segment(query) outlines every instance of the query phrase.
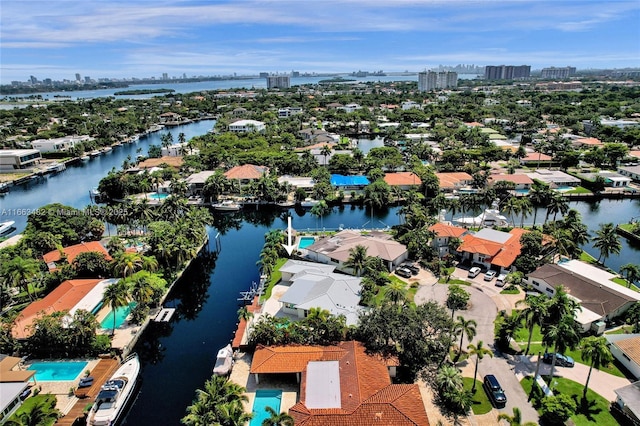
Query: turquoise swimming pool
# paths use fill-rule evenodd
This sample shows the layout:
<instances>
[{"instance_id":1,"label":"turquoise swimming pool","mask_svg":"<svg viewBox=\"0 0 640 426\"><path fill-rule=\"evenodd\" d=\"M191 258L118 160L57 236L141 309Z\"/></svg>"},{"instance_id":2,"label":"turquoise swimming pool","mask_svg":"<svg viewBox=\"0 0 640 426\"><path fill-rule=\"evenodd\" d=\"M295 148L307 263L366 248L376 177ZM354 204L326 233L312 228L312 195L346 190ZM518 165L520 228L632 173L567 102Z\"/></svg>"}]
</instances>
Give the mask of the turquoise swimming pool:
<instances>
[{"instance_id":1,"label":"turquoise swimming pool","mask_svg":"<svg viewBox=\"0 0 640 426\"><path fill-rule=\"evenodd\" d=\"M262 389L256 391L253 407L253 412L254 416L250 422L250 426L261 426L264 420L270 418L270 415L266 412L266 407L270 407L278 413L280 413L282 394L282 390L272 389Z\"/></svg>"},{"instance_id":2,"label":"turquoise swimming pool","mask_svg":"<svg viewBox=\"0 0 640 426\"><path fill-rule=\"evenodd\" d=\"M298 247L300 249L304 249L314 244L315 242L315 238L313 237L308 237L304 236L299 238Z\"/></svg>"},{"instance_id":3,"label":"turquoise swimming pool","mask_svg":"<svg viewBox=\"0 0 640 426\"><path fill-rule=\"evenodd\" d=\"M126 318L130 313L132 309L136 306L136 302L131 302L128 306L120 307L116 310L115 315L115 328L119 327L125 322ZM101 322L101 328L106 329L112 329L114 326L114 312L112 309L107 315Z\"/></svg>"},{"instance_id":4,"label":"turquoise swimming pool","mask_svg":"<svg viewBox=\"0 0 640 426\"><path fill-rule=\"evenodd\" d=\"M157 200L161 200L166 198L170 195L166 193L159 193L155 192L150 194L149 193L149 198Z\"/></svg>"},{"instance_id":5,"label":"turquoise swimming pool","mask_svg":"<svg viewBox=\"0 0 640 426\"><path fill-rule=\"evenodd\" d=\"M32 363L28 368L28 370L36 371L35 377L36 381L48 382L51 381L73 381L84 371L88 363L83 361L75 362L40 362Z\"/></svg>"}]
</instances>

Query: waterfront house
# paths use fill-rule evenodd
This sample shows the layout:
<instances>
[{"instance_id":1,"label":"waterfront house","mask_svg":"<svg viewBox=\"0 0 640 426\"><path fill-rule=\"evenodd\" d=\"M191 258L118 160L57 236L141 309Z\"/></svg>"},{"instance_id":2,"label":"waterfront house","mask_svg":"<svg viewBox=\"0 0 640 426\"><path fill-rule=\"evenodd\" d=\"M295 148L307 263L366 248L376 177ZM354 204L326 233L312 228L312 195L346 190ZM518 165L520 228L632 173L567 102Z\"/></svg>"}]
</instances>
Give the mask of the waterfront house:
<instances>
[{"instance_id":1,"label":"waterfront house","mask_svg":"<svg viewBox=\"0 0 640 426\"><path fill-rule=\"evenodd\" d=\"M64 258L68 264L72 264L76 257L81 253L94 252L102 254L107 261L111 261L112 259L108 252L100 242L96 241L91 241L89 242L83 242L75 245L69 246L59 249L53 250L43 255L43 259L47 265L50 272L54 271L59 268L57 264Z\"/></svg>"},{"instance_id":2,"label":"waterfront house","mask_svg":"<svg viewBox=\"0 0 640 426\"><path fill-rule=\"evenodd\" d=\"M470 187L473 182L472 176L467 173L463 172L443 172L441 173L435 173L435 174L439 181L439 186L440 190L447 193L451 193L460 190L460 189Z\"/></svg>"},{"instance_id":3,"label":"waterfront house","mask_svg":"<svg viewBox=\"0 0 640 426\"><path fill-rule=\"evenodd\" d=\"M398 187L403 190L418 189L422 183L421 179L417 175L412 172L397 172L393 173L386 173L384 177L384 181L391 187Z\"/></svg>"},{"instance_id":4,"label":"waterfront house","mask_svg":"<svg viewBox=\"0 0 640 426\"><path fill-rule=\"evenodd\" d=\"M307 257L314 261L326 264L335 265L337 270L353 272L343 264L350 258L350 251L359 245L364 246L367 250L367 255L379 258L383 260L387 268L391 271L395 269L398 265L408 258L408 252L406 246L393 240L389 234L374 231L364 235L358 231L350 230L343 230L332 236L328 236L320 239L306 249L308 253Z\"/></svg>"},{"instance_id":5,"label":"waterfront house","mask_svg":"<svg viewBox=\"0 0 640 426\"><path fill-rule=\"evenodd\" d=\"M538 169L533 172L525 173L531 179L539 181L548 185L553 189L563 187L576 187L580 185L581 181L580 179L558 170Z\"/></svg>"},{"instance_id":6,"label":"waterfront house","mask_svg":"<svg viewBox=\"0 0 640 426\"><path fill-rule=\"evenodd\" d=\"M334 315L344 315L348 326L357 324L359 313L365 308L359 305L361 288L361 278L334 273L335 266L314 263L288 260L281 269L283 271L282 283L289 286L287 290L279 299L283 313L295 315L299 318L305 318L311 308L319 308L327 311Z\"/></svg>"},{"instance_id":7,"label":"waterfront house","mask_svg":"<svg viewBox=\"0 0 640 426\"><path fill-rule=\"evenodd\" d=\"M53 152L65 152L73 148L78 143L94 139L85 134L84 136L67 136L59 138L49 139L39 139L31 141L32 148L36 149L42 153Z\"/></svg>"},{"instance_id":8,"label":"waterfront house","mask_svg":"<svg viewBox=\"0 0 640 426\"><path fill-rule=\"evenodd\" d=\"M640 165L629 165L625 166L618 166L617 171L620 175L625 176L636 182L640 182Z\"/></svg>"},{"instance_id":9,"label":"waterfront house","mask_svg":"<svg viewBox=\"0 0 640 426\"><path fill-rule=\"evenodd\" d=\"M293 190L300 188L307 190L311 190L314 188L316 181L311 177L296 177L287 175L283 175L278 178L278 184L289 184Z\"/></svg>"},{"instance_id":10,"label":"waterfront house","mask_svg":"<svg viewBox=\"0 0 640 426\"><path fill-rule=\"evenodd\" d=\"M331 174L330 179L330 184L340 190L363 190L370 183L368 178L363 175L349 175Z\"/></svg>"},{"instance_id":11,"label":"waterfront house","mask_svg":"<svg viewBox=\"0 0 640 426\"><path fill-rule=\"evenodd\" d=\"M249 184L251 181L260 179L263 175L268 174L269 168L265 166L261 166L250 164L246 164L234 167L225 172L224 174L227 179L234 180L238 180L241 185Z\"/></svg>"},{"instance_id":12,"label":"waterfront house","mask_svg":"<svg viewBox=\"0 0 640 426\"><path fill-rule=\"evenodd\" d=\"M298 401L289 411L297 426L326 425L366 425L429 426L429 421L421 394L417 384L391 384L391 377L395 376L395 359L386 360L378 356L368 354L361 343L352 341L338 343L334 346L307 346L297 345L275 346L258 346L253 356L250 372L258 384L261 377L294 373L300 385Z\"/></svg>"},{"instance_id":13,"label":"waterfront house","mask_svg":"<svg viewBox=\"0 0 640 426\"><path fill-rule=\"evenodd\" d=\"M235 133L247 133L258 132L262 133L266 130L266 126L264 122L259 121L255 120L239 120L229 124L229 131Z\"/></svg>"},{"instance_id":14,"label":"waterfront house","mask_svg":"<svg viewBox=\"0 0 640 426\"><path fill-rule=\"evenodd\" d=\"M622 188L628 186L631 182L631 178L616 172L607 170L601 170L596 172L590 173L579 173L578 176L583 179L589 181L593 181L599 176L603 178L605 183L605 186L615 188Z\"/></svg>"},{"instance_id":15,"label":"waterfront house","mask_svg":"<svg viewBox=\"0 0 640 426\"><path fill-rule=\"evenodd\" d=\"M429 227L429 231L434 232L435 236L431 241L431 246L437 250L439 257L442 257L450 253L449 243L454 239L459 239L468 234L468 230L464 228L451 225L443 222L439 222Z\"/></svg>"},{"instance_id":16,"label":"waterfront house","mask_svg":"<svg viewBox=\"0 0 640 426\"><path fill-rule=\"evenodd\" d=\"M184 161L182 156L173 157L171 156L164 156L160 158L149 158L141 162L137 166L137 168L142 169L151 169L157 167L163 166L167 166L172 168L179 169L182 165Z\"/></svg>"},{"instance_id":17,"label":"waterfront house","mask_svg":"<svg viewBox=\"0 0 640 426\"><path fill-rule=\"evenodd\" d=\"M210 170L205 170L191 175L185 179L186 182L189 187L189 193L193 196L201 196L206 182L209 177L214 175L217 172Z\"/></svg>"},{"instance_id":18,"label":"waterfront house","mask_svg":"<svg viewBox=\"0 0 640 426\"><path fill-rule=\"evenodd\" d=\"M498 182L510 182L514 184L514 189L519 190L529 190L534 181L531 178L525 174L494 174L489 176L488 180L490 185L494 185Z\"/></svg>"},{"instance_id":19,"label":"waterfront house","mask_svg":"<svg viewBox=\"0 0 640 426\"><path fill-rule=\"evenodd\" d=\"M105 288L111 284L117 281L117 279L74 279L64 281L44 298L31 303L17 316L11 331L14 338L21 340L29 338L32 334L32 326L35 320L45 314L49 315L55 312L67 312L65 319L70 322L75 312L80 309L92 312L99 310L102 304L103 296Z\"/></svg>"},{"instance_id":20,"label":"waterfront house","mask_svg":"<svg viewBox=\"0 0 640 426\"><path fill-rule=\"evenodd\" d=\"M640 333L634 334L609 334L605 335L611 352L615 359L623 365L633 376L636 380L640 379Z\"/></svg>"},{"instance_id":21,"label":"waterfront house","mask_svg":"<svg viewBox=\"0 0 640 426\"><path fill-rule=\"evenodd\" d=\"M42 158L40 151L33 149L2 149L0 152L0 170L4 171L23 170L33 168Z\"/></svg>"},{"instance_id":22,"label":"waterfront house","mask_svg":"<svg viewBox=\"0 0 640 426\"><path fill-rule=\"evenodd\" d=\"M161 124L163 124L167 126L175 126L181 124L182 120L182 116L176 113L172 112L165 112L159 116L159 120Z\"/></svg>"},{"instance_id":23,"label":"waterfront house","mask_svg":"<svg viewBox=\"0 0 640 426\"><path fill-rule=\"evenodd\" d=\"M522 235L529 231L519 228L514 228L508 233L489 228L484 228L474 234L470 233L462 236L462 242L457 250L463 260L501 273L507 273L511 271L513 264L520 253L521 249L520 239Z\"/></svg>"},{"instance_id":24,"label":"waterfront house","mask_svg":"<svg viewBox=\"0 0 640 426\"><path fill-rule=\"evenodd\" d=\"M1 354L0 355L0 424L3 424L21 405L24 399L20 396L27 390L27 388L35 383L35 370L25 370L20 366L24 359Z\"/></svg>"},{"instance_id":25,"label":"waterfront house","mask_svg":"<svg viewBox=\"0 0 640 426\"><path fill-rule=\"evenodd\" d=\"M582 310L577 312L577 320L581 325L584 332L591 330L600 333L604 331L605 323L624 314L632 305L640 300L640 294L612 281L617 276L606 271L578 260L570 260L552 264L546 264L532 272L525 278L526 282L539 292L551 297L559 285L563 285L570 296L580 303Z\"/></svg>"},{"instance_id":26,"label":"waterfront house","mask_svg":"<svg viewBox=\"0 0 640 426\"><path fill-rule=\"evenodd\" d=\"M531 152L518 160L522 166L532 167L549 166L553 162L553 158L546 154L535 152Z\"/></svg>"}]
</instances>

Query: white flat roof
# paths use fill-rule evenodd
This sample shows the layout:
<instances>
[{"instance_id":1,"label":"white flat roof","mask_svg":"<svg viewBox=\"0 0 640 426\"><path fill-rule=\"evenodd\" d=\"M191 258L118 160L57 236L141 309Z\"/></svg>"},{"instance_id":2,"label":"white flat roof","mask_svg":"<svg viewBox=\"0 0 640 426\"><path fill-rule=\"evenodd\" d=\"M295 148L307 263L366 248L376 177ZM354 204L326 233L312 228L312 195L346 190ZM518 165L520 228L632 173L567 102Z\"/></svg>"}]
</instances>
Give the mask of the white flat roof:
<instances>
[{"instance_id":1,"label":"white flat roof","mask_svg":"<svg viewBox=\"0 0 640 426\"><path fill-rule=\"evenodd\" d=\"M306 397L305 404L308 409L315 409L341 408L340 377L339 361L312 361L307 364L306 383Z\"/></svg>"},{"instance_id":2,"label":"white flat roof","mask_svg":"<svg viewBox=\"0 0 640 426\"><path fill-rule=\"evenodd\" d=\"M100 303L103 299L104 292L106 287L118 281L118 279L106 279L101 281L83 298L72 308L70 310L67 316L70 322L75 312L81 309L90 312Z\"/></svg>"},{"instance_id":3,"label":"white flat roof","mask_svg":"<svg viewBox=\"0 0 640 426\"><path fill-rule=\"evenodd\" d=\"M10 383L0 383L0 412L4 411L9 405L22 391L26 389L30 382L12 382Z\"/></svg>"}]
</instances>

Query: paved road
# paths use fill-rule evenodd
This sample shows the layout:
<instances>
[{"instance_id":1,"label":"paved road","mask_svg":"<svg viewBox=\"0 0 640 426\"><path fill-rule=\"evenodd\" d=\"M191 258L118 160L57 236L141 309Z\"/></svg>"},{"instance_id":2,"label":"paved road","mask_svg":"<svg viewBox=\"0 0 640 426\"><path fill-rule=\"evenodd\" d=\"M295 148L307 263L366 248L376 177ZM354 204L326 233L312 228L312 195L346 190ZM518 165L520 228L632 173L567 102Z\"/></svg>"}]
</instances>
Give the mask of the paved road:
<instances>
[{"instance_id":1,"label":"paved road","mask_svg":"<svg viewBox=\"0 0 640 426\"><path fill-rule=\"evenodd\" d=\"M494 335L494 328L493 324L498 312L496 303L488 293L498 293L487 286L477 287L473 285L464 288L471 294L469 309L455 312L455 316L461 315L467 319L474 319L477 323L476 336L473 340L474 344L481 340L494 351L494 358L485 357L478 366L478 377L481 381L485 374L494 374L501 384L508 398L506 406L499 411L512 415L512 409L517 406L522 412L523 421L538 422L538 414L527 400L527 396L520 385L518 377L514 373L516 361L504 357L493 347ZM447 298L448 286L437 284L427 284L419 287L415 297L416 304L430 300L434 300L444 304ZM464 376L473 377L475 366L474 359L457 364L462 370ZM465 349L469 343L465 337L463 344Z\"/></svg>"}]
</instances>

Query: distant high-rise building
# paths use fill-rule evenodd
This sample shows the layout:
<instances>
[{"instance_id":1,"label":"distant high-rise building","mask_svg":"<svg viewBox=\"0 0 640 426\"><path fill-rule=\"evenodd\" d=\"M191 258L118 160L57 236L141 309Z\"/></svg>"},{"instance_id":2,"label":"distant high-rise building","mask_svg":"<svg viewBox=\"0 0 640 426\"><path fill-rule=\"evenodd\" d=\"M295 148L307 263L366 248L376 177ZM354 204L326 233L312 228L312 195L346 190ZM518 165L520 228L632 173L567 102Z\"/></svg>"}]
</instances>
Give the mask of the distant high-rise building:
<instances>
[{"instance_id":1,"label":"distant high-rise building","mask_svg":"<svg viewBox=\"0 0 640 426\"><path fill-rule=\"evenodd\" d=\"M162 79L164 80L168 80L168 73L163 73L162 75Z\"/></svg>"},{"instance_id":2,"label":"distant high-rise building","mask_svg":"<svg viewBox=\"0 0 640 426\"><path fill-rule=\"evenodd\" d=\"M519 66L509 65L502 65L498 66L485 66L485 80L500 80L523 79L530 77L530 65L523 65Z\"/></svg>"},{"instance_id":3,"label":"distant high-rise building","mask_svg":"<svg viewBox=\"0 0 640 426\"><path fill-rule=\"evenodd\" d=\"M300 72L298 71L292 71L291 73L291 77L292 77L296 78L300 76Z\"/></svg>"},{"instance_id":4,"label":"distant high-rise building","mask_svg":"<svg viewBox=\"0 0 640 426\"><path fill-rule=\"evenodd\" d=\"M260 72L259 75L260 78L265 78L269 77L269 73L267 72Z\"/></svg>"},{"instance_id":5,"label":"distant high-rise building","mask_svg":"<svg viewBox=\"0 0 640 426\"><path fill-rule=\"evenodd\" d=\"M75 76L75 78L77 82L81 82L81 75L80 73L76 73Z\"/></svg>"},{"instance_id":6,"label":"distant high-rise building","mask_svg":"<svg viewBox=\"0 0 640 426\"><path fill-rule=\"evenodd\" d=\"M31 75L29 79L31 83L32 84L36 84L38 83L38 79L35 76Z\"/></svg>"},{"instance_id":7,"label":"distant high-rise building","mask_svg":"<svg viewBox=\"0 0 640 426\"><path fill-rule=\"evenodd\" d=\"M418 73L418 89L422 92L438 89L456 88L457 86L458 76L456 72L448 71L442 71L438 72L434 71L427 71Z\"/></svg>"},{"instance_id":8,"label":"distant high-rise building","mask_svg":"<svg viewBox=\"0 0 640 426\"><path fill-rule=\"evenodd\" d=\"M183 77L181 78L186 79L187 79L187 77L186 73L183 73Z\"/></svg>"},{"instance_id":9,"label":"distant high-rise building","mask_svg":"<svg viewBox=\"0 0 640 426\"><path fill-rule=\"evenodd\" d=\"M91 83L91 79L90 76L86 76L84 77L85 83Z\"/></svg>"},{"instance_id":10,"label":"distant high-rise building","mask_svg":"<svg viewBox=\"0 0 640 426\"><path fill-rule=\"evenodd\" d=\"M541 74L541 78L546 79L566 79L576 74L576 68L567 66L567 67L558 68L552 67L547 68L543 68Z\"/></svg>"},{"instance_id":11,"label":"distant high-rise building","mask_svg":"<svg viewBox=\"0 0 640 426\"><path fill-rule=\"evenodd\" d=\"M291 87L290 80L290 76L280 75L273 76L267 76L267 88L270 89L278 88L281 89L287 89Z\"/></svg>"}]
</instances>

